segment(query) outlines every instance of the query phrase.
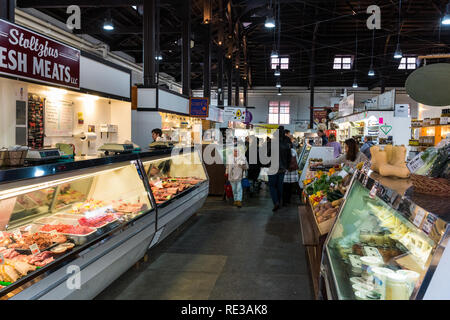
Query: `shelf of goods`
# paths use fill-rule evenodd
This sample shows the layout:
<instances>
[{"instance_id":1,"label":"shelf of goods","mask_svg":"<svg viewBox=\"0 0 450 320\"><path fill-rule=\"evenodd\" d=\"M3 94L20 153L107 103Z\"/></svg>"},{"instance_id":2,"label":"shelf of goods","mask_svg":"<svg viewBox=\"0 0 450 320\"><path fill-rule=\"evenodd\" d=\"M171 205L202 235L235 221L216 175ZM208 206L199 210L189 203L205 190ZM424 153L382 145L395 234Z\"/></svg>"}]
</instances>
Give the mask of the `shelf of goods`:
<instances>
[{"instance_id":1,"label":"shelf of goods","mask_svg":"<svg viewBox=\"0 0 450 320\"><path fill-rule=\"evenodd\" d=\"M340 211L324 245L320 279L320 286L328 299L351 300L399 300L436 298L449 299L450 282L441 280L449 274L445 268L439 268L441 263L448 266L450 259L440 259L450 254L444 251L450 233L448 214L450 207L447 198L422 195L414 192L410 179L403 179L382 177L372 171L364 170L355 172Z\"/></svg>"},{"instance_id":2,"label":"shelf of goods","mask_svg":"<svg viewBox=\"0 0 450 320\"><path fill-rule=\"evenodd\" d=\"M209 180L198 153L192 148L180 150L162 150L137 154L122 155L61 164L53 164L0 171L0 299L92 299L134 264L146 255L148 249L161 241L172 231L191 216L203 205L208 193ZM77 281L72 279L77 274L81 275Z\"/></svg>"},{"instance_id":3,"label":"shelf of goods","mask_svg":"<svg viewBox=\"0 0 450 320\"><path fill-rule=\"evenodd\" d=\"M300 175L299 184L300 188L304 189L303 181L310 178L313 174L310 169L310 165L311 159L320 159L324 161L330 160L334 159L334 147L305 146L299 159L299 171L301 171Z\"/></svg>"},{"instance_id":4,"label":"shelf of goods","mask_svg":"<svg viewBox=\"0 0 450 320\"><path fill-rule=\"evenodd\" d=\"M344 199L344 195L346 191L346 186L351 181L351 176L344 171L340 171L339 169L331 168L327 172L317 171L313 180L305 181L305 188L303 192L303 196L305 204L304 206L299 206L299 218L303 244L305 247L314 290L315 298L319 298L319 283L318 283L322 250L327 234L331 230L340 206Z\"/></svg>"}]
</instances>

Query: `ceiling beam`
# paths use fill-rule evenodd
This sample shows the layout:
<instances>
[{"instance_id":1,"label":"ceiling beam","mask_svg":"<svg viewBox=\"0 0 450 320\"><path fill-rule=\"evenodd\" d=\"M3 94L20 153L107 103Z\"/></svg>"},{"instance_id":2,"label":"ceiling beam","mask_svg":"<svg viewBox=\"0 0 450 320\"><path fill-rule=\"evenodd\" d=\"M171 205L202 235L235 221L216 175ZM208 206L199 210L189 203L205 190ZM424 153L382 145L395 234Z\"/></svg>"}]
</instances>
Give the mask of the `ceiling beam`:
<instances>
[{"instance_id":1,"label":"ceiling beam","mask_svg":"<svg viewBox=\"0 0 450 320\"><path fill-rule=\"evenodd\" d=\"M143 4L143 0L98 0L94 1L90 0L17 0L17 7L22 8L66 8L72 5L77 5L80 7L123 7Z\"/></svg>"}]
</instances>

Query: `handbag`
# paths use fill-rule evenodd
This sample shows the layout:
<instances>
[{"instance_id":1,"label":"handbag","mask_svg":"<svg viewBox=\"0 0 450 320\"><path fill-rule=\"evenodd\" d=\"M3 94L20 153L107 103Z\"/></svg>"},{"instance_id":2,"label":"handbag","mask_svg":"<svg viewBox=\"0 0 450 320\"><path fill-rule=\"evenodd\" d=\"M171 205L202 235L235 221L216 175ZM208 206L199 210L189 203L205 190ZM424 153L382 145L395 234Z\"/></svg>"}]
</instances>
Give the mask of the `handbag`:
<instances>
[{"instance_id":1,"label":"handbag","mask_svg":"<svg viewBox=\"0 0 450 320\"><path fill-rule=\"evenodd\" d=\"M250 188L250 183L248 179L249 178L244 178L241 180L242 188Z\"/></svg>"},{"instance_id":2,"label":"handbag","mask_svg":"<svg viewBox=\"0 0 450 320\"><path fill-rule=\"evenodd\" d=\"M226 196L228 198L233 198L233 194L232 187L229 181L228 180L224 187Z\"/></svg>"},{"instance_id":3,"label":"handbag","mask_svg":"<svg viewBox=\"0 0 450 320\"><path fill-rule=\"evenodd\" d=\"M295 171L299 169L296 157L291 155L290 163L289 164L288 171Z\"/></svg>"}]
</instances>

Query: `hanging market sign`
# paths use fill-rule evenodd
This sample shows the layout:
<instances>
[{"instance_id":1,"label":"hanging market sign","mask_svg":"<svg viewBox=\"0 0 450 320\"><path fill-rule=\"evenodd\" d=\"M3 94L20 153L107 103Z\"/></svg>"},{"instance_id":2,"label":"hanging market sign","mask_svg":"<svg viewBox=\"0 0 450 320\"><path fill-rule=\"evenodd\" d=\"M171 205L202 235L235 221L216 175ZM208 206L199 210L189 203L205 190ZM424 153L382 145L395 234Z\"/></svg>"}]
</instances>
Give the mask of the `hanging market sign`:
<instances>
[{"instance_id":1,"label":"hanging market sign","mask_svg":"<svg viewBox=\"0 0 450 320\"><path fill-rule=\"evenodd\" d=\"M386 136L392 131L393 127L389 125L383 125L379 127L381 128L380 129Z\"/></svg>"},{"instance_id":2,"label":"hanging market sign","mask_svg":"<svg viewBox=\"0 0 450 320\"><path fill-rule=\"evenodd\" d=\"M246 118L246 108L232 107L224 107L224 121L240 122L244 122Z\"/></svg>"},{"instance_id":3,"label":"hanging market sign","mask_svg":"<svg viewBox=\"0 0 450 320\"><path fill-rule=\"evenodd\" d=\"M12 23L0 19L0 74L10 75L55 85L78 89L80 88L79 80L80 76L80 51L71 47L34 32Z\"/></svg>"},{"instance_id":4,"label":"hanging market sign","mask_svg":"<svg viewBox=\"0 0 450 320\"><path fill-rule=\"evenodd\" d=\"M207 118L209 115L209 99L207 98L192 98L191 96L190 101L190 110L189 112L190 116L194 117Z\"/></svg>"},{"instance_id":5,"label":"hanging market sign","mask_svg":"<svg viewBox=\"0 0 450 320\"><path fill-rule=\"evenodd\" d=\"M350 115L353 113L355 102L355 96L353 93L352 95L345 97L340 101L339 106L339 112L340 116L343 116Z\"/></svg>"}]
</instances>

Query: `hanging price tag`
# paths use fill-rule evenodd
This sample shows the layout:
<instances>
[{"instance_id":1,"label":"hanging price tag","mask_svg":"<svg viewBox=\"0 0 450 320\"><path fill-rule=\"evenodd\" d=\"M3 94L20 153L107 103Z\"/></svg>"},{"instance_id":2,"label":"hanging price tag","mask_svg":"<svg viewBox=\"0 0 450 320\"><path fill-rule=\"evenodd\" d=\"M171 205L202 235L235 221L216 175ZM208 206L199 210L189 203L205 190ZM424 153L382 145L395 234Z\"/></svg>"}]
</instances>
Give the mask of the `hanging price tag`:
<instances>
[{"instance_id":1,"label":"hanging price tag","mask_svg":"<svg viewBox=\"0 0 450 320\"><path fill-rule=\"evenodd\" d=\"M378 182L375 182L370 192L369 193L369 197L373 199L375 198L378 190Z\"/></svg>"},{"instance_id":2,"label":"hanging price tag","mask_svg":"<svg viewBox=\"0 0 450 320\"><path fill-rule=\"evenodd\" d=\"M437 219L437 217L432 214L428 214L428 215L426 218L422 227L422 230L428 235L431 231Z\"/></svg>"},{"instance_id":3,"label":"hanging price tag","mask_svg":"<svg viewBox=\"0 0 450 320\"><path fill-rule=\"evenodd\" d=\"M414 219L413 224L417 227L419 227L421 224L426 214L424 210L420 209L418 209L417 213Z\"/></svg>"},{"instance_id":4,"label":"hanging price tag","mask_svg":"<svg viewBox=\"0 0 450 320\"><path fill-rule=\"evenodd\" d=\"M0 253L0 265L3 265L5 263L5 259L3 255L3 254Z\"/></svg>"},{"instance_id":5,"label":"hanging price tag","mask_svg":"<svg viewBox=\"0 0 450 320\"><path fill-rule=\"evenodd\" d=\"M30 249L32 254L35 255L40 253L40 252L39 248L37 244L33 244L29 246Z\"/></svg>"}]
</instances>

